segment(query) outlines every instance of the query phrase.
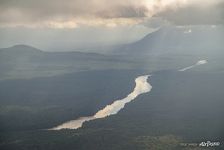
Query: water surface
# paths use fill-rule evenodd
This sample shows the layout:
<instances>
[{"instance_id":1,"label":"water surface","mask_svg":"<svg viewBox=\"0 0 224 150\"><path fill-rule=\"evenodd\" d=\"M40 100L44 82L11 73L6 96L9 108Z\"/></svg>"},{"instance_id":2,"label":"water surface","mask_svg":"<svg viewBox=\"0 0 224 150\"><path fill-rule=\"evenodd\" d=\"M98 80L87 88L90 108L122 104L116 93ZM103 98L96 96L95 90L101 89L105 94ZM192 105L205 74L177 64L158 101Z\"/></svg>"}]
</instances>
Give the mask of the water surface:
<instances>
[{"instance_id":1,"label":"water surface","mask_svg":"<svg viewBox=\"0 0 224 150\"><path fill-rule=\"evenodd\" d=\"M119 111L125 107L125 105L133 100L138 96L141 94L143 94L151 91L152 87L148 82L147 80L148 80L149 75L143 75L145 76L140 76L135 79L135 83L136 83L134 90L128 95L124 98L119 100L115 100L112 104L108 105L102 109L98 111L95 115L91 116L83 117L77 118L79 119L69 121L62 124L51 129L50 130L70 129L76 129L82 127L83 123L87 121L93 120L95 119L108 117L108 116L117 114Z\"/></svg>"}]
</instances>

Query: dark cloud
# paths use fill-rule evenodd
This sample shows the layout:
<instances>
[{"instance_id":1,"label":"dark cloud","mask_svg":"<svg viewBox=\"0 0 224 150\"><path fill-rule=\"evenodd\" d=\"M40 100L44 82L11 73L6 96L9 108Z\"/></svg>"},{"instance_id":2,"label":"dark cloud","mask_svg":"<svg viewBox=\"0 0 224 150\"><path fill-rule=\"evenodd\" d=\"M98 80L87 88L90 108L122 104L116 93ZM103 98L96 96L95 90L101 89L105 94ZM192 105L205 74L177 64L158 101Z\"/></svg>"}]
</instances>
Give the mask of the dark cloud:
<instances>
[{"instance_id":1,"label":"dark cloud","mask_svg":"<svg viewBox=\"0 0 224 150\"><path fill-rule=\"evenodd\" d=\"M205 7L200 7L201 4L206 2L202 0L186 0L190 3L186 6L182 6L183 2L182 0L117 0L110 1L108 0L37 0L33 1L29 0L0 0L0 26L16 25L31 26L37 26L48 25L57 27L61 27L66 26L75 27L79 25L100 25L105 24L109 26L113 26L121 24L133 24L140 23L153 16L159 17L163 19L174 23L179 25L192 24L223 24L224 9L223 0L212 0L216 2L216 6L212 3ZM199 2L201 3L195 3L195 1Z\"/></svg>"},{"instance_id":2,"label":"dark cloud","mask_svg":"<svg viewBox=\"0 0 224 150\"><path fill-rule=\"evenodd\" d=\"M204 6L198 5L193 5L193 4L173 10L168 9L159 13L154 16L159 17L160 17L168 21L177 25L215 25L224 24L224 2L220 1L220 2L213 4Z\"/></svg>"},{"instance_id":3,"label":"dark cloud","mask_svg":"<svg viewBox=\"0 0 224 150\"><path fill-rule=\"evenodd\" d=\"M100 18L105 19L128 18L128 19L146 17L145 13L147 12L147 8L144 5L136 3L135 0L122 0L124 1L116 0L112 1L104 0L39 0L35 1L25 0L0 0L0 11L1 9L0 18L0 24L3 23L35 23L49 21L61 21L78 20Z\"/></svg>"},{"instance_id":4,"label":"dark cloud","mask_svg":"<svg viewBox=\"0 0 224 150\"><path fill-rule=\"evenodd\" d=\"M96 17L97 16L104 18L138 18L147 17L147 15L146 15L148 11L148 9L146 7L142 6L138 6L138 8L136 8L136 6L131 5L129 6L118 6L113 8L102 10L100 10L100 11L96 13Z\"/></svg>"}]
</instances>

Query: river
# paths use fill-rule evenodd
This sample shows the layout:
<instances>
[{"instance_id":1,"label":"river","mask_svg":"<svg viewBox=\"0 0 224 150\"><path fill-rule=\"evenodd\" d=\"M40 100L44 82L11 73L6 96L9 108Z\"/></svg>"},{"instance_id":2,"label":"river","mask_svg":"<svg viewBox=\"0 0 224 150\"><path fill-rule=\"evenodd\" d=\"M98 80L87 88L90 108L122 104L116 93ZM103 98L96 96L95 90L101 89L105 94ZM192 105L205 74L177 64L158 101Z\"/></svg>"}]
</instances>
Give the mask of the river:
<instances>
[{"instance_id":1,"label":"river","mask_svg":"<svg viewBox=\"0 0 224 150\"><path fill-rule=\"evenodd\" d=\"M124 108L126 104L132 101L138 96L140 95L151 91L152 87L148 81L148 77L149 79L150 75L142 75L144 76L140 76L135 79L135 87L132 92L122 99L116 100L111 104L106 106L102 109L98 111L98 112L91 116L81 117L75 120L72 120L64 123L60 125L50 129L48 130L52 130L69 129L77 129L81 127L82 127L83 123L87 121L94 120L99 118L103 118L108 117L108 116L117 114L120 110Z\"/></svg>"}]
</instances>

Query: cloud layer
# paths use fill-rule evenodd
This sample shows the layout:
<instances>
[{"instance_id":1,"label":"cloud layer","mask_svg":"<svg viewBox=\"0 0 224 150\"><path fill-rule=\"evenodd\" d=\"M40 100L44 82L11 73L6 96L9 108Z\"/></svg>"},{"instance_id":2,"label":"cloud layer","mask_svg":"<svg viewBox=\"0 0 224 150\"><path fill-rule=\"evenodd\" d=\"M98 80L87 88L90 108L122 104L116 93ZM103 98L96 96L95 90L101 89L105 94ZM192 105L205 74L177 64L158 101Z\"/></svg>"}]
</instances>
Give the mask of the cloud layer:
<instances>
[{"instance_id":1,"label":"cloud layer","mask_svg":"<svg viewBox=\"0 0 224 150\"><path fill-rule=\"evenodd\" d=\"M190 2L186 5L177 9L167 9L155 15L155 16L163 18L163 19L173 23L177 25L215 25L224 24L224 2L223 0L205 1L207 0L202 1L198 0L194 2Z\"/></svg>"},{"instance_id":2,"label":"cloud layer","mask_svg":"<svg viewBox=\"0 0 224 150\"><path fill-rule=\"evenodd\" d=\"M40 0L36 1L24 0L0 0L0 26L15 26L42 27L65 28L73 28L85 25L89 26L93 26L106 25L104 26L114 27L118 25L129 25L138 24L143 22L154 16L160 17L166 20L179 24L202 24L210 22L218 23L223 22L223 0L204 1L200 0L129 0L114 0L112 1L104 0Z\"/></svg>"},{"instance_id":3,"label":"cloud layer","mask_svg":"<svg viewBox=\"0 0 224 150\"><path fill-rule=\"evenodd\" d=\"M105 24L109 26L112 26L116 24L132 24L138 22L139 18L144 17L146 9L143 4L135 4L133 0L125 0L121 1L117 0L112 1L102 0L55 0L40 0L36 1L24 0L16 1L18 0L2 0L0 7L1 12L0 15L0 21L1 25L9 25L16 26L14 25L36 26L40 26L44 25L54 27L75 27L79 25L100 25Z\"/></svg>"}]
</instances>

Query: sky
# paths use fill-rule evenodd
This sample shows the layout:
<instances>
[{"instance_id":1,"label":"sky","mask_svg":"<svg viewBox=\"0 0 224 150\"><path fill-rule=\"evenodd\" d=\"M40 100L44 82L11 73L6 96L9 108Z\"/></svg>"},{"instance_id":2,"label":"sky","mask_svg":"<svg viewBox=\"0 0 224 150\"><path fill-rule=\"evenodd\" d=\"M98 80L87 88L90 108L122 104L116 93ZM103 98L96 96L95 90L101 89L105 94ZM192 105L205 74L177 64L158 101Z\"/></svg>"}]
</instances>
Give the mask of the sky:
<instances>
[{"instance_id":1,"label":"sky","mask_svg":"<svg viewBox=\"0 0 224 150\"><path fill-rule=\"evenodd\" d=\"M127 43L137 40L143 37L147 34L154 31L158 28L165 25L170 24L178 26L205 25L224 25L224 0L121 0L115 0L111 1L107 0L40 0L36 1L28 0L0 0L0 47L6 47L18 44L27 44L42 49L54 51L90 49L93 47L101 47L118 44Z\"/></svg>"}]
</instances>

